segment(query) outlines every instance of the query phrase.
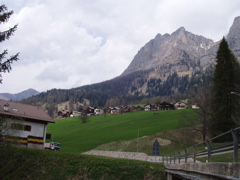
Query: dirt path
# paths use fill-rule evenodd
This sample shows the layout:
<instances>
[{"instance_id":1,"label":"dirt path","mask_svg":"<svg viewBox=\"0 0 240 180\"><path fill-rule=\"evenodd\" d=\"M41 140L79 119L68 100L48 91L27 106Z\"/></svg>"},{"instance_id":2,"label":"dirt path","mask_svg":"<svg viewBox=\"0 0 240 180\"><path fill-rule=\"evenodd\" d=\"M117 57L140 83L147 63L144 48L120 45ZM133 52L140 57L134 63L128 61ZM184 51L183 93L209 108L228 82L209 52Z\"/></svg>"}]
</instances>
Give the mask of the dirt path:
<instances>
[{"instance_id":1,"label":"dirt path","mask_svg":"<svg viewBox=\"0 0 240 180\"><path fill-rule=\"evenodd\" d=\"M129 159L145 161L153 162L158 163L162 163L162 157L160 156L148 156L148 155L144 153L132 152L127 152L111 151L102 151L96 150L92 150L81 154L93 155L102 156L117 158Z\"/></svg>"},{"instance_id":2,"label":"dirt path","mask_svg":"<svg viewBox=\"0 0 240 180\"><path fill-rule=\"evenodd\" d=\"M152 162L157 163L163 163L162 158L162 156L148 156L148 155L144 153L134 152L129 152L111 151L104 151L96 150L92 150L81 154L92 155L94 155L101 156L117 158L128 159L144 161ZM188 159L188 163L194 162L193 161L192 159ZM182 158L181 162L184 163L184 161Z\"/></svg>"}]
</instances>

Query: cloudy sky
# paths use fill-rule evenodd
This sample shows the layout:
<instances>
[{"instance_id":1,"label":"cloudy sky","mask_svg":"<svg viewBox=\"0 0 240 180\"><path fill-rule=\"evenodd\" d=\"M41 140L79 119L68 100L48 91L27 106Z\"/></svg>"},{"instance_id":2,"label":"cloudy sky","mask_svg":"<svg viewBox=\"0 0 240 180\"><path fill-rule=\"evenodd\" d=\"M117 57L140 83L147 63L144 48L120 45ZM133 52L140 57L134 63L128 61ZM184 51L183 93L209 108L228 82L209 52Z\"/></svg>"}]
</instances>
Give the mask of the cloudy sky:
<instances>
[{"instance_id":1,"label":"cloudy sky","mask_svg":"<svg viewBox=\"0 0 240 180\"><path fill-rule=\"evenodd\" d=\"M18 23L18 28L14 35L7 41L1 42L0 52L8 48L9 56L20 52L20 60L12 65L13 69L10 73L2 74L3 78L3 84L0 84L0 93L17 93L29 88L33 88L41 92L54 88L67 89L84 85L91 84L108 80L120 75L128 66L140 48L159 33L162 34L168 33L170 34L182 26L188 31L217 41L226 35L236 16L240 16L240 0L119 0L121 1L113 0L1 0L1 4L5 4L9 10L15 11L8 22L0 25L0 31L4 31Z\"/></svg>"}]
</instances>

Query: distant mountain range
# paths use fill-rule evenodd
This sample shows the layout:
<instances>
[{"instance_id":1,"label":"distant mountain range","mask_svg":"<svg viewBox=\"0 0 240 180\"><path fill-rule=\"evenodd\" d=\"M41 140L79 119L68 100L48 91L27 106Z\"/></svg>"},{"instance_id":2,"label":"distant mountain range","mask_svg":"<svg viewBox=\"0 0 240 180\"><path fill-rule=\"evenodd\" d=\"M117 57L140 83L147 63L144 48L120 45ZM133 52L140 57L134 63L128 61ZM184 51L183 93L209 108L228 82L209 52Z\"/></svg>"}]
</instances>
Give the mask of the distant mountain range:
<instances>
[{"instance_id":1,"label":"distant mountain range","mask_svg":"<svg viewBox=\"0 0 240 180\"><path fill-rule=\"evenodd\" d=\"M184 27L181 27L171 34L157 34L155 38L146 43L137 53L128 67L121 75L113 79L99 83L66 90L60 89L53 89L22 101L26 103L35 103L40 104L45 107L50 111L50 109L56 110L57 106L64 102L68 102L67 107L70 109L77 109L79 105L104 106L111 106L125 104L147 102L151 99L160 100L155 97L163 97L186 93L189 89L198 87L204 83L211 83L211 76L216 58L216 53L218 49L219 43L199 35L186 31ZM240 55L240 16L235 18L233 24L230 29L228 34L225 36L232 50L239 59Z\"/></svg>"},{"instance_id":2,"label":"distant mountain range","mask_svg":"<svg viewBox=\"0 0 240 180\"><path fill-rule=\"evenodd\" d=\"M7 100L20 101L20 100L28 98L35 95L39 94L39 92L33 89L29 89L24 91L23 91L19 93L14 94L6 93L0 93L0 99Z\"/></svg>"}]
</instances>

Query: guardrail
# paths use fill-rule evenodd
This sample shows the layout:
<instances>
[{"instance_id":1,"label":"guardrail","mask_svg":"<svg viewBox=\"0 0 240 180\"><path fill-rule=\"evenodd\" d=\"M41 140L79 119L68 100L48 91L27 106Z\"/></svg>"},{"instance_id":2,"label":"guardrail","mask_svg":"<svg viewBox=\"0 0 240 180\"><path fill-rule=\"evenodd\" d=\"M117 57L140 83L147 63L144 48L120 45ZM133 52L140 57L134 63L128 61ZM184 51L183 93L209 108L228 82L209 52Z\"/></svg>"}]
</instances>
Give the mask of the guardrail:
<instances>
[{"instance_id":1,"label":"guardrail","mask_svg":"<svg viewBox=\"0 0 240 180\"><path fill-rule=\"evenodd\" d=\"M237 128L233 129L232 129L215 137L203 142L182 150L169 155L170 156L163 156L162 161L163 159L163 163L174 163L178 162L180 164L183 160L185 164L186 163L188 162L189 158L193 159L194 164L196 162L196 158L207 157L207 162L211 162L211 159L212 155L216 155L229 153L233 153L233 162L238 162L239 158L238 156L238 152L240 149L240 141L239 143L240 137L239 139L240 131L240 127ZM231 135L232 139L233 140L227 142L221 143L214 143L212 142L217 140L216 139L222 138L228 136Z\"/></svg>"}]
</instances>

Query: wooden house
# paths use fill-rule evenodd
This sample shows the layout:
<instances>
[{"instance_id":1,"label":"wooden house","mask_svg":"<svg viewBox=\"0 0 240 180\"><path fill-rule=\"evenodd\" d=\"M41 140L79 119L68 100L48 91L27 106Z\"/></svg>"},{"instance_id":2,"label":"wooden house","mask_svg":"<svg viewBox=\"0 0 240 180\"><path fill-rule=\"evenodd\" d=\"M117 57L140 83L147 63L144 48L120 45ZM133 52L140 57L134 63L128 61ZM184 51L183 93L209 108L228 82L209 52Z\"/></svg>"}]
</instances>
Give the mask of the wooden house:
<instances>
[{"instance_id":1,"label":"wooden house","mask_svg":"<svg viewBox=\"0 0 240 180\"><path fill-rule=\"evenodd\" d=\"M10 101L0 100L0 121L1 119L0 127L1 125L0 140L4 143L10 143L25 147L43 149L44 147L44 143L46 138L47 126L48 123L54 123L54 121L41 107L13 102Z\"/></svg>"},{"instance_id":2,"label":"wooden house","mask_svg":"<svg viewBox=\"0 0 240 180\"><path fill-rule=\"evenodd\" d=\"M175 109L184 109L188 108L187 104L183 102L176 102L174 105Z\"/></svg>"},{"instance_id":3,"label":"wooden house","mask_svg":"<svg viewBox=\"0 0 240 180\"><path fill-rule=\"evenodd\" d=\"M174 105L166 102L162 102L161 104L160 102L159 110L174 110L175 109Z\"/></svg>"}]
</instances>

